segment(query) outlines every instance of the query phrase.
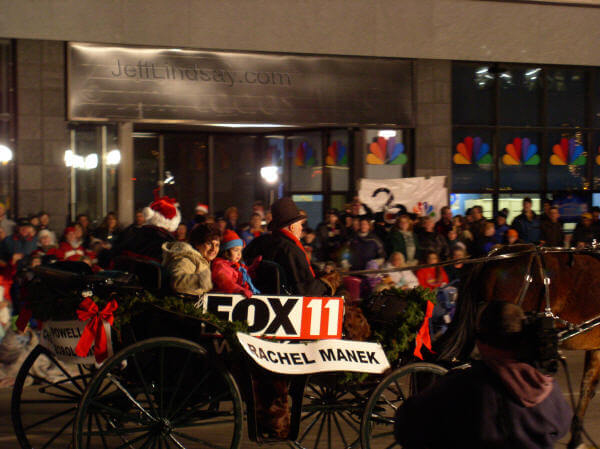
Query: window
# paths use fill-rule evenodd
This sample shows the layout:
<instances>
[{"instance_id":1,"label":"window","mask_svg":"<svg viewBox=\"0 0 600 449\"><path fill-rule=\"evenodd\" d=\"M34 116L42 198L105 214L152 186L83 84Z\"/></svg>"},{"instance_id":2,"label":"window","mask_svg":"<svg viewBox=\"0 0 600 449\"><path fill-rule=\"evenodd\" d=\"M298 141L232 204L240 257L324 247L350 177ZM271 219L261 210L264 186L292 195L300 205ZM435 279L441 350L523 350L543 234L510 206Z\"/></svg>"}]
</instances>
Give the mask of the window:
<instances>
[{"instance_id":1,"label":"window","mask_svg":"<svg viewBox=\"0 0 600 449\"><path fill-rule=\"evenodd\" d=\"M457 194L492 193L496 210L501 208L501 202L524 194L541 198L551 195L578 192L590 204L592 191L600 189L600 69L591 67L565 67L524 64L455 62L453 66L453 138L452 191ZM473 148L483 146L483 142L488 143L483 152Z\"/></svg>"},{"instance_id":2,"label":"window","mask_svg":"<svg viewBox=\"0 0 600 449\"><path fill-rule=\"evenodd\" d=\"M291 191L298 192L321 192L322 188L323 166L323 137L321 132L308 132L289 136L287 140L291 185Z\"/></svg>"},{"instance_id":3,"label":"window","mask_svg":"<svg viewBox=\"0 0 600 449\"><path fill-rule=\"evenodd\" d=\"M391 130L368 129L364 131L364 141L366 142L365 155L365 172L366 178L373 179L388 179L405 177L408 173L408 143L406 137L407 132L401 129Z\"/></svg>"},{"instance_id":4,"label":"window","mask_svg":"<svg viewBox=\"0 0 600 449\"><path fill-rule=\"evenodd\" d=\"M12 75L11 64L13 57L11 44L9 40L0 40L0 145L6 147L0 155L0 203L2 203L7 207L9 215L11 215L14 199L14 193L13 189L14 181L14 156L15 152L14 137L14 114L12 108L12 95L15 90L14 81Z\"/></svg>"}]
</instances>

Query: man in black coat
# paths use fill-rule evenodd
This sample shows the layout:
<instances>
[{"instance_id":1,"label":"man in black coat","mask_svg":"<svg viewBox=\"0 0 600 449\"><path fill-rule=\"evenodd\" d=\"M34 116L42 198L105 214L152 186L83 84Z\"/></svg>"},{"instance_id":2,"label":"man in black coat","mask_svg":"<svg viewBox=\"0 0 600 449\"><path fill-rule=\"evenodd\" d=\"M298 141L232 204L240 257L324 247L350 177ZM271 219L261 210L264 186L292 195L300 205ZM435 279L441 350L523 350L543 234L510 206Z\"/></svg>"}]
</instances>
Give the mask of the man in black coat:
<instances>
[{"instance_id":1,"label":"man in black coat","mask_svg":"<svg viewBox=\"0 0 600 449\"><path fill-rule=\"evenodd\" d=\"M256 238L244 249L243 256L246 263L251 264L259 255L264 260L272 261L280 265L285 272L288 284L292 294L306 296L325 296L332 295L340 284L339 275L335 273L318 278L310 264L309 258L300 241L302 230L302 224L305 218L299 211L292 199L287 196L276 201L271 208L272 220L268 227L272 232Z\"/></svg>"}]
</instances>

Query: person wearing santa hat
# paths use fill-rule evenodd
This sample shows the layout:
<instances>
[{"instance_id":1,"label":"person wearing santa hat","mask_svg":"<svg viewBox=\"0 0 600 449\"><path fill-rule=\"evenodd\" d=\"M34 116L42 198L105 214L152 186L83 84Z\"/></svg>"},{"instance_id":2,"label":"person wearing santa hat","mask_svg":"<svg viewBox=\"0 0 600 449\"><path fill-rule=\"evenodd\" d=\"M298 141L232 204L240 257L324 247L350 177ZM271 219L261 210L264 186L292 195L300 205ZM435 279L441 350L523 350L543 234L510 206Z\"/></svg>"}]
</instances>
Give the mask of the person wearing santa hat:
<instances>
[{"instance_id":1,"label":"person wearing santa hat","mask_svg":"<svg viewBox=\"0 0 600 449\"><path fill-rule=\"evenodd\" d=\"M77 229L76 225L67 227L64 232L64 241L61 242L56 253L57 257L61 260L68 261L84 261L87 263L92 262L96 260L96 255L95 253L84 248L83 243L82 235L81 231Z\"/></svg>"},{"instance_id":2,"label":"person wearing santa hat","mask_svg":"<svg viewBox=\"0 0 600 449\"><path fill-rule=\"evenodd\" d=\"M144 226L139 227L131 226L121 233L113 248L112 256L127 256L152 260L160 263L162 259L162 245L167 242L172 242L174 238L173 234L177 228L181 220L181 215L175 199L166 196L158 197L158 190L154 190L155 200L147 207L142 210L145 220Z\"/></svg>"},{"instance_id":3,"label":"person wearing santa hat","mask_svg":"<svg viewBox=\"0 0 600 449\"><path fill-rule=\"evenodd\" d=\"M254 286L248 273L248 269L244 264L240 262L244 243L242 239L233 230L226 230L223 235L221 242L221 246L223 253L223 257L216 258L212 263L212 279L214 291L224 293L240 293L249 298L254 294L260 293Z\"/></svg>"},{"instance_id":4,"label":"person wearing santa hat","mask_svg":"<svg viewBox=\"0 0 600 449\"><path fill-rule=\"evenodd\" d=\"M207 214L208 216L209 209L207 205L202 203L198 203L195 208L195 215L192 219L188 224L188 228L189 230L193 229L196 225L206 222Z\"/></svg>"},{"instance_id":5,"label":"person wearing santa hat","mask_svg":"<svg viewBox=\"0 0 600 449\"><path fill-rule=\"evenodd\" d=\"M201 295L213 289L210 265L219 252L221 234L215 225L203 223L196 226L191 232L189 238L189 243L179 241L163 243L163 259L162 264L166 269L170 283L170 287L177 293L192 295Z\"/></svg>"}]
</instances>

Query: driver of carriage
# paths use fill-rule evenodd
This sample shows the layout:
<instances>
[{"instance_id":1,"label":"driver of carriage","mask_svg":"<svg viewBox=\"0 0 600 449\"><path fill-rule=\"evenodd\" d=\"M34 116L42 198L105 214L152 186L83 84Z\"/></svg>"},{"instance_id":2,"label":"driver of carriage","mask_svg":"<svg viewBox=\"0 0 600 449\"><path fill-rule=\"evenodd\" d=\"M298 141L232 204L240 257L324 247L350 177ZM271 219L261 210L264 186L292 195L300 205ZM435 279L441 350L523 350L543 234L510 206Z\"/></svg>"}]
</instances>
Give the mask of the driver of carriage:
<instances>
[{"instance_id":1,"label":"driver of carriage","mask_svg":"<svg viewBox=\"0 0 600 449\"><path fill-rule=\"evenodd\" d=\"M493 300L479 314L477 329L477 344L482 360L474 362L470 370L459 370L442 378L432 387L420 394L409 398L397 412L395 428L396 439L403 447L436 449L469 448L553 448L555 443L568 432L572 416L572 411L554 379L540 372L529 363L529 358L521 356L523 347L531 347L524 335L524 312L518 305Z\"/></svg>"},{"instance_id":2,"label":"driver of carriage","mask_svg":"<svg viewBox=\"0 0 600 449\"><path fill-rule=\"evenodd\" d=\"M181 241L169 242L164 243L162 247L163 253L162 265L166 269L170 287L179 294L201 295L209 291L213 288L211 277L211 262L217 255L219 251L221 234L216 225L204 223L196 226L191 232L189 238L189 244Z\"/></svg>"},{"instance_id":3,"label":"driver of carriage","mask_svg":"<svg viewBox=\"0 0 600 449\"><path fill-rule=\"evenodd\" d=\"M256 238L243 250L243 259L250 263L260 256L265 260L275 262L281 266L285 272L289 288L294 295L317 296L333 295L341 282L339 274L335 272L319 277L317 277L312 267L308 256L300 241L302 230L302 225L306 218L299 210L291 198L283 197L271 205L272 219L269 225L270 234L266 234Z\"/></svg>"}]
</instances>

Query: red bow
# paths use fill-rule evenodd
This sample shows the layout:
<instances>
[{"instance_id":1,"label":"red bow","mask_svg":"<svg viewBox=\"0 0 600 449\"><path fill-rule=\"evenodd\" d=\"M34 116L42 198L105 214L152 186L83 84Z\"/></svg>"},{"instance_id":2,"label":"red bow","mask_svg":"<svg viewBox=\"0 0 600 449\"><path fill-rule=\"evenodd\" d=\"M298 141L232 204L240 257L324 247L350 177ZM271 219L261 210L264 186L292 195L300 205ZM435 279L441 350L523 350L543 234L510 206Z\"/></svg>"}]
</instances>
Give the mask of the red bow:
<instances>
[{"instance_id":1,"label":"red bow","mask_svg":"<svg viewBox=\"0 0 600 449\"><path fill-rule=\"evenodd\" d=\"M434 306L431 301L427 301L427 306L425 314L424 320L416 336L415 343L416 343L414 353L415 356L423 360L423 357L421 353L421 348L423 345L432 352L431 339L429 329L429 321L432 316Z\"/></svg>"},{"instance_id":2,"label":"red bow","mask_svg":"<svg viewBox=\"0 0 600 449\"><path fill-rule=\"evenodd\" d=\"M118 307L118 303L113 299L99 312L98 306L92 299L88 297L81 302L77 311L77 315L80 321L88 321L77 345L75 351L78 356L82 357L86 357L93 342L94 344L94 354L97 362L100 363L108 357L108 339L105 328L104 321L111 325L114 321L113 313Z\"/></svg>"}]
</instances>

